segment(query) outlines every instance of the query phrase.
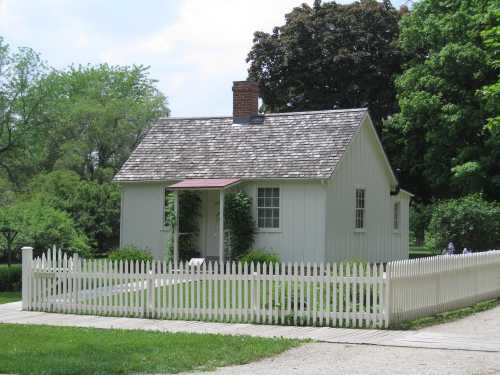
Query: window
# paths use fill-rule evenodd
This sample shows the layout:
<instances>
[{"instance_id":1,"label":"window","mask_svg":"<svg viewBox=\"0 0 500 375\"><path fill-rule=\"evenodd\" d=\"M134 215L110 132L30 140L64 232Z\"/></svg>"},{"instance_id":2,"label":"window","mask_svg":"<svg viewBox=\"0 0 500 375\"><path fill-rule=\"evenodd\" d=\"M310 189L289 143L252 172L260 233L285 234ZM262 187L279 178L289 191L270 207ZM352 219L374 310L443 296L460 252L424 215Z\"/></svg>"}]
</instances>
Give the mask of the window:
<instances>
[{"instance_id":1,"label":"window","mask_svg":"<svg viewBox=\"0 0 500 375\"><path fill-rule=\"evenodd\" d=\"M364 229L365 227L365 189L358 188L356 189L355 200L355 229Z\"/></svg>"},{"instance_id":2,"label":"window","mask_svg":"<svg viewBox=\"0 0 500 375\"><path fill-rule=\"evenodd\" d=\"M280 229L280 188L258 188L257 195L257 206L258 228L267 229Z\"/></svg>"},{"instance_id":3,"label":"window","mask_svg":"<svg viewBox=\"0 0 500 375\"><path fill-rule=\"evenodd\" d=\"M395 231L399 231L400 227L400 202L396 202L395 201L393 211L394 209L393 216L393 228Z\"/></svg>"}]
</instances>

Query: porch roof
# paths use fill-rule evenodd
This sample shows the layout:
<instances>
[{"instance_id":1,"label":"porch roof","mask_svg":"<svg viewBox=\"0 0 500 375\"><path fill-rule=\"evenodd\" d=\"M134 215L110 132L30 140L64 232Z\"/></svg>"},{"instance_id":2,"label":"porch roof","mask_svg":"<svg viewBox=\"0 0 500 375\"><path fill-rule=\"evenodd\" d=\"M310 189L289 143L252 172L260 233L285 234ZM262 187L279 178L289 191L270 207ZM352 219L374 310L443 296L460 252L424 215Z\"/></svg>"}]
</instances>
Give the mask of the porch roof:
<instances>
[{"instance_id":1,"label":"porch roof","mask_svg":"<svg viewBox=\"0 0 500 375\"><path fill-rule=\"evenodd\" d=\"M240 182L240 179L235 178L225 179L208 179L186 179L169 186L167 188L174 190L183 190L190 189L195 190L212 189L216 190L223 189L235 185Z\"/></svg>"}]
</instances>

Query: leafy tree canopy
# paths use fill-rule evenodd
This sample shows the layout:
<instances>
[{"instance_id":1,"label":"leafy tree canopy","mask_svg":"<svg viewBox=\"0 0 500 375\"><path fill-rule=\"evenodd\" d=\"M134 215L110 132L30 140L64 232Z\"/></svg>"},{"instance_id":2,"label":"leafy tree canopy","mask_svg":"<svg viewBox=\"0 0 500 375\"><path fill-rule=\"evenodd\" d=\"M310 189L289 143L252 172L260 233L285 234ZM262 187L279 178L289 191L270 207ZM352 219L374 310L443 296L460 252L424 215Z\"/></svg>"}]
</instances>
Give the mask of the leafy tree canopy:
<instances>
[{"instance_id":1,"label":"leafy tree canopy","mask_svg":"<svg viewBox=\"0 0 500 375\"><path fill-rule=\"evenodd\" d=\"M447 243L450 241L454 243L456 249L459 251L466 247L475 251L496 249L500 244L500 228L498 224L500 221L500 205L495 202L488 202L479 194L473 194L461 198L444 200L436 205L433 210L432 217L430 221L426 244L431 249L439 251L446 247Z\"/></svg>"},{"instance_id":2,"label":"leafy tree canopy","mask_svg":"<svg viewBox=\"0 0 500 375\"><path fill-rule=\"evenodd\" d=\"M117 186L110 181L154 120L169 113L165 96L156 89L156 81L150 77L148 68L141 66L111 66L106 64L81 66L58 70L50 69L35 51L28 48L12 50L0 36L0 208L4 222L21 230L15 240L33 244L40 249L55 245L84 252L91 248L101 253L118 246L120 194ZM40 220L36 223L36 215L40 215Z\"/></svg>"},{"instance_id":3,"label":"leafy tree canopy","mask_svg":"<svg viewBox=\"0 0 500 375\"><path fill-rule=\"evenodd\" d=\"M305 4L286 15L286 24L275 28L272 33L255 32L253 46L246 60L250 62L249 77L259 82L266 111L281 112L303 110L318 110L340 108L369 107L375 123L379 124L381 119L395 111L395 96L392 76L400 71L401 56L396 44L399 32L398 23L400 16L389 1L362 0L353 4L343 5L332 2L323 4L316 0L312 8Z\"/></svg>"},{"instance_id":4,"label":"leafy tree canopy","mask_svg":"<svg viewBox=\"0 0 500 375\"><path fill-rule=\"evenodd\" d=\"M23 175L32 174L36 167L34 161L36 157L36 147L33 147L33 143L42 133L43 127L38 116L43 109L48 94L46 88L40 84L41 79L47 74L47 67L41 60L38 54L29 48L20 48L16 51L12 51L8 44L0 36L0 180L4 174L10 182L20 186Z\"/></svg>"},{"instance_id":5,"label":"leafy tree canopy","mask_svg":"<svg viewBox=\"0 0 500 375\"><path fill-rule=\"evenodd\" d=\"M52 124L46 133L45 156L43 163L45 170L60 169L69 169L77 172L80 176L101 181L109 181L128 157L153 120L168 113L165 97L156 89L154 80L149 77L148 69L142 66L122 67L104 64L96 66L86 66L72 67L63 71L53 71L43 79L44 86L50 87L53 94L50 98L46 111L43 115L46 122Z\"/></svg>"},{"instance_id":6,"label":"leafy tree canopy","mask_svg":"<svg viewBox=\"0 0 500 375\"><path fill-rule=\"evenodd\" d=\"M445 198L483 191L490 198L500 199L500 138L493 128L491 118L497 115L499 107L498 94L488 94L489 90L498 82L499 66L491 38L499 19L498 2L494 0L423 0L415 4L414 9L401 19L400 45L408 61L404 72L396 81L400 111L384 124L384 141L394 164L402 169L402 180L419 198L428 201L434 198Z\"/></svg>"},{"instance_id":7,"label":"leafy tree canopy","mask_svg":"<svg viewBox=\"0 0 500 375\"><path fill-rule=\"evenodd\" d=\"M40 174L33 180L30 186L31 194L53 208L66 213L72 218L77 229L85 233L91 246L98 252L102 253L117 247L119 239L120 195L118 186L112 183L92 181L81 179L75 172L64 170L60 170L45 174Z\"/></svg>"},{"instance_id":8,"label":"leafy tree canopy","mask_svg":"<svg viewBox=\"0 0 500 375\"><path fill-rule=\"evenodd\" d=\"M17 202L9 206L0 207L0 227L9 228L18 232L15 241L15 246L18 247L25 245L33 246L37 251L43 251L54 246L65 249L66 251L79 253L83 255L90 255L90 249L87 237L80 231L76 228L75 224L69 215L52 207L41 200L35 198ZM4 238L0 235L0 248L4 247Z\"/></svg>"}]
</instances>

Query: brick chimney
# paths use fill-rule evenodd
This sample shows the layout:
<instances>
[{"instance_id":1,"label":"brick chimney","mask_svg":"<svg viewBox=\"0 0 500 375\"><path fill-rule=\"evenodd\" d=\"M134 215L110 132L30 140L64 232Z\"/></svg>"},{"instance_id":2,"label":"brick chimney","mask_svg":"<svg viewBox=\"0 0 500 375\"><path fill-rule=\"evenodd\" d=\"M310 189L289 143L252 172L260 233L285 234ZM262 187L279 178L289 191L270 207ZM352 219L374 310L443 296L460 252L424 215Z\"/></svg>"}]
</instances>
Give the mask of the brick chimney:
<instances>
[{"instance_id":1,"label":"brick chimney","mask_svg":"<svg viewBox=\"0 0 500 375\"><path fill-rule=\"evenodd\" d=\"M247 81L233 81L233 123L247 123L254 116L258 115L258 101L259 91L257 82Z\"/></svg>"}]
</instances>

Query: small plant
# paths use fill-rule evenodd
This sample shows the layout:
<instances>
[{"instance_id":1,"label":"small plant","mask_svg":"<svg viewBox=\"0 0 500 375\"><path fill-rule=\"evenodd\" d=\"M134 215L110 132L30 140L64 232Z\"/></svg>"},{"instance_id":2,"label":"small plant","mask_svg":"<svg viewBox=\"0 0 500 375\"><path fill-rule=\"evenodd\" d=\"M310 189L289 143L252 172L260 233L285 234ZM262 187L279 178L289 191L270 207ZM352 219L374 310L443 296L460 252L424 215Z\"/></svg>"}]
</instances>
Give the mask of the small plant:
<instances>
[{"instance_id":1,"label":"small plant","mask_svg":"<svg viewBox=\"0 0 500 375\"><path fill-rule=\"evenodd\" d=\"M278 255L274 253L270 253L260 249L253 249L238 259L243 263L267 263L267 264L271 263L275 264L280 263L280 259Z\"/></svg>"},{"instance_id":2,"label":"small plant","mask_svg":"<svg viewBox=\"0 0 500 375\"><path fill-rule=\"evenodd\" d=\"M144 261L144 262L154 260L150 252L146 250L141 249L132 245L127 245L117 250L110 252L107 258L114 261L126 260L127 261Z\"/></svg>"}]
</instances>

